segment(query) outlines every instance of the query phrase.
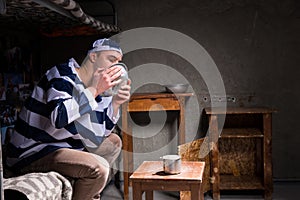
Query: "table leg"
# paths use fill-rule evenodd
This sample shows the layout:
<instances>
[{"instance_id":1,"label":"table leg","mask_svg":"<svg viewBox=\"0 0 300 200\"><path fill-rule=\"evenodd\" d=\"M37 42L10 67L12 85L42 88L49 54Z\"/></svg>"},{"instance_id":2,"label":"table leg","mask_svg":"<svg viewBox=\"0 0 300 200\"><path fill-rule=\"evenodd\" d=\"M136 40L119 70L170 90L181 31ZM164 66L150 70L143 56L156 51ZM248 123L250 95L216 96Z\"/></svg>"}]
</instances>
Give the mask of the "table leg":
<instances>
[{"instance_id":1,"label":"table leg","mask_svg":"<svg viewBox=\"0 0 300 200\"><path fill-rule=\"evenodd\" d=\"M153 191L146 191L146 200L153 200Z\"/></svg>"},{"instance_id":2,"label":"table leg","mask_svg":"<svg viewBox=\"0 0 300 200\"><path fill-rule=\"evenodd\" d=\"M200 187L200 200L204 200L204 195L203 186L201 182Z\"/></svg>"},{"instance_id":3,"label":"table leg","mask_svg":"<svg viewBox=\"0 0 300 200\"><path fill-rule=\"evenodd\" d=\"M191 200L204 200L204 197L201 196L201 188L200 186L202 185L198 184L195 184L191 185Z\"/></svg>"},{"instance_id":4,"label":"table leg","mask_svg":"<svg viewBox=\"0 0 300 200\"><path fill-rule=\"evenodd\" d=\"M143 193L141 189L141 184L139 183L133 182L132 185L133 196L133 200L142 200L142 195Z\"/></svg>"},{"instance_id":5,"label":"table leg","mask_svg":"<svg viewBox=\"0 0 300 200\"><path fill-rule=\"evenodd\" d=\"M132 144L132 137L130 131L130 126L128 122L128 110L127 112L128 103L124 103L122 106L122 124L121 131L122 129L123 155L123 166L124 186L124 200L128 200L129 198L129 181L130 161L130 157L129 153L131 148L130 149L130 144Z\"/></svg>"},{"instance_id":6,"label":"table leg","mask_svg":"<svg viewBox=\"0 0 300 200\"><path fill-rule=\"evenodd\" d=\"M124 200L129 200L129 194L130 180L129 178L132 172L132 165L133 165L130 158L132 158L132 153L128 152L124 149L123 156L123 163L124 169L123 173L124 179Z\"/></svg>"},{"instance_id":7,"label":"table leg","mask_svg":"<svg viewBox=\"0 0 300 200\"><path fill-rule=\"evenodd\" d=\"M179 102L180 106L178 122L178 142L179 146L180 144L184 144L185 142L185 104L184 106L185 102L185 97L179 97Z\"/></svg>"},{"instance_id":8,"label":"table leg","mask_svg":"<svg viewBox=\"0 0 300 200\"><path fill-rule=\"evenodd\" d=\"M123 172L124 178L124 200L129 200L129 182L128 173L127 172Z\"/></svg>"}]
</instances>

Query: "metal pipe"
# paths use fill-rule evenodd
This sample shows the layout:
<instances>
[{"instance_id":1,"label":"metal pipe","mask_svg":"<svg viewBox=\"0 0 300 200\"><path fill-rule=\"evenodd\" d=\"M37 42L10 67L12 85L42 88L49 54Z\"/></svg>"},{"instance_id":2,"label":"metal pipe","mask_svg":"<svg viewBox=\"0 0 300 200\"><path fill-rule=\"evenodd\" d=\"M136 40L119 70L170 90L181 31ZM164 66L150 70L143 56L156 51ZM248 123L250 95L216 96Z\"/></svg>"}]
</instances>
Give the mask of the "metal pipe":
<instances>
[{"instance_id":1,"label":"metal pipe","mask_svg":"<svg viewBox=\"0 0 300 200\"><path fill-rule=\"evenodd\" d=\"M2 130L0 130L0 191L1 189L0 193L1 192L0 196L0 200L4 200L4 195L3 180L3 165L2 160L3 162L2 155L2 143L1 139L2 135Z\"/></svg>"},{"instance_id":2,"label":"metal pipe","mask_svg":"<svg viewBox=\"0 0 300 200\"><path fill-rule=\"evenodd\" d=\"M6 0L0 0L0 13L1 15L6 14Z\"/></svg>"},{"instance_id":3,"label":"metal pipe","mask_svg":"<svg viewBox=\"0 0 300 200\"><path fill-rule=\"evenodd\" d=\"M63 8L52 2L47 0L31 0L34 2L41 5L46 7L49 8L49 9L54 11L71 19L76 20L77 20L71 13Z\"/></svg>"}]
</instances>

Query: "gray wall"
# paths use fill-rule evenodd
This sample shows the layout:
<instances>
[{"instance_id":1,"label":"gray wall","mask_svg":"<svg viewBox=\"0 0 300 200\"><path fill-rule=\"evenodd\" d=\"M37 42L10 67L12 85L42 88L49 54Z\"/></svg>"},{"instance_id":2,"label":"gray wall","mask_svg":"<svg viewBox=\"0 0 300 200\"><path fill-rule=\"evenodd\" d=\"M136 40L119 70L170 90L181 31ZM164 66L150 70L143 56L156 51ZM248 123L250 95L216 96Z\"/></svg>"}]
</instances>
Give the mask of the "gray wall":
<instances>
[{"instance_id":1,"label":"gray wall","mask_svg":"<svg viewBox=\"0 0 300 200\"><path fill-rule=\"evenodd\" d=\"M300 180L300 158L298 154L299 136L297 128L298 118L297 114L300 110L298 102L300 95L298 89L300 71L298 67L300 59L299 54L300 17L299 4L294 0L229 0L225 1L219 0L191 0L187 1L179 0L155 0L151 1L141 0L130 0L126 1L116 0L115 3L118 14L118 24L123 32L142 27L161 27L177 31L195 40L206 50L210 57L199 55L199 59L209 67L213 67L211 60L213 60L223 80L227 95L237 98L235 102L228 102L228 106L266 106L278 109L278 112L273 115L273 159L274 179ZM201 112L204 107L212 105L210 101L205 101L204 97L210 99L210 95L219 95L210 93L202 75L184 58L166 51L155 49L145 49L127 53L123 58L130 70L131 78L136 81L142 79L159 81L157 83L141 85L136 91L164 91L160 84L175 82L187 82L191 85L188 91L195 92L194 96L187 99L186 124L186 140L190 141L199 137L199 121ZM137 153L135 157L135 168L144 160L156 160L164 154L177 152L176 121L176 113L139 113L131 116L135 123L134 130L134 148ZM96 37L67 37L69 38L42 39L41 44L41 65L42 71L57 63L62 62L71 57L75 57L79 63ZM162 70L162 66L168 66L178 72L170 76L167 70ZM142 66L146 69L147 73L138 75L135 70ZM178 47L179 41L174 41L170 46ZM192 48L189 53L194 53Z\"/></svg>"},{"instance_id":2,"label":"gray wall","mask_svg":"<svg viewBox=\"0 0 300 200\"><path fill-rule=\"evenodd\" d=\"M187 1L179 0L158 0L148 1L136 0L124 1L118 0L116 4L118 15L118 24L123 31L141 27L161 27L176 30L192 38L202 45L214 61L223 79L227 95L235 97L236 102L228 102L228 106L266 106L278 109L278 112L273 115L273 164L275 179L300 179L299 143L300 136L297 128L300 96L298 89L300 71L299 66L299 49L300 21L299 4L292 0L258 0L254 1L240 0L234 0L224 1L220 0L208 1L191 0ZM197 94L187 100L186 123L187 142L197 137L199 127L199 116L203 107L211 105L202 98L210 96L205 82L199 74L195 72L187 61L167 52L156 50L141 50L125 55L124 60L131 70L136 67L146 63L160 63L174 68L186 78L191 85L189 90ZM138 114L133 117L138 125L134 130L134 149L142 154L135 155L135 162L139 164L142 160L151 159L156 159L163 154L176 152L176 137L168 135L170 129L173 134L176 126L175 113L169 113L166 118L168 123L157 131L154 125L160 126L160 122L137 122L146 115ZM143 87L137 91L158 91L163 89L156 84ZM157 70L150 71L149 76L155 77ZM150 116L152 120L158 116ZM154 132L160 132L154 136ZM171 78L167 76L167 80Z\"/></svg>"}]
</instances>

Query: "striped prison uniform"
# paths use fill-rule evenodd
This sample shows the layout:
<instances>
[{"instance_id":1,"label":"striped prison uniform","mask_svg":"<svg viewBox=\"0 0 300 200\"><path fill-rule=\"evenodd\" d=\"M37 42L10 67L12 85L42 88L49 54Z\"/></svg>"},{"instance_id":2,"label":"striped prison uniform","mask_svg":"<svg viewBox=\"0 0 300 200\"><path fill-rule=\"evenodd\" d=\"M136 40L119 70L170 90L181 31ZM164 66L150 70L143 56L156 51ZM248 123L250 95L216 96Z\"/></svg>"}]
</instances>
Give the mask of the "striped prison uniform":
<instances>
[{"instance_id":1,"label":"striped prison uniform","mask_svg":"<svg viewBox=\"0 0 300 200\"><path fill-rule=\"evenodd\" d=\"M12 134L9 142L7 146L7 165L17 170L50 153L60 148L67 148L83 150L86 146L93 148L99 146L105 137L109 135L117 122L119 118L119 114L113 118L113 109L111 103L113 97L104 97L98 96L94 98L91 92L85 88L75 69L79 66L73 58L68 63L55 66L47 71L35 87L31 95L26 101L19 115L15 125L15 130Z\"/></svg>"}]
</instances>

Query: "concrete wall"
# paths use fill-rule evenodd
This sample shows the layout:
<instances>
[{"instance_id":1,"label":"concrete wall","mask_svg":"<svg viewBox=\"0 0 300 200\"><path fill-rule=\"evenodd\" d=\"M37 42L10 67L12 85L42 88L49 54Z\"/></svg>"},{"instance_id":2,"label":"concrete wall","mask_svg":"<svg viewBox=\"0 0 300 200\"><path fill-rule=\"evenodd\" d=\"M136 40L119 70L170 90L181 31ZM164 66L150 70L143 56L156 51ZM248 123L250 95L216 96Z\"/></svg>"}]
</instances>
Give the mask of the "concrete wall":
<instances>
[{"instance_id":1,"label":"concrete wall","mask_svg":"<svg viewBox=\"0 0 300 200\"><path fill-rule=\"evenodd\" d=\"M118 15L118 24L123 31L141 27L160 27L175 30L186 35L195 40L206 50L216 64L225 85L226 94L236 98L236 102L228 102L228 106L266 106L278 109L278 112L273 115L273 164L275 179L300 179L299 143L300 138L297 126L298 122L299 102L300 95L298 89L300 71L299 66L299 50L300 21L299 4L292 0L258 0L254 1L238 0L224 1L220 0L208 1L158 0L148 1L136 0L124 1L118 0L116 4ZM204 80L198 72L194 70L190 63L178 56L165 51L148 49L132 52L124 56L124 60L132 71L136 67L149 63L159 63L175 69L185 78L179 76L174 79L167 75L162 82L172 79L183 82L186 78L191 85L189 90L197 94L187 100L186 123L187 142L197 137L199 126L199 118L202 108L211 104L203 100L210 95ZM166 118L168 123L157 131L157 127L162 125L154 120L159 116L140 115L133 117L138 125L134 130L134 149L141 154L135 156L136 163L149 159L158 159L161 154L176 152L176 137L168 135L169 130L176 133L175 113L169 113ZM151 84L140 87L137 91L158 91L163 89L159 85ZM153 65L153 70L149 70L147 76L156 78L159 65ZM148 116L153 122L138 122L138 120ZM198 59L208 59L203 56ZM174 40L174 45L178 44ZM151 65L145 67L151 68Z\"/></svg>"},{"instance_id":2,"label":"concrete wall","mask_svg":"<svg viewBox=\"0 0 300 200\"><path fill-rule=\"evenodd\" d=\"M193 48L184 52L197 58L207 69L213 69L216 65L224 84L227 96L236 97L235 102L228 102L228 106L267 106L279 110L273 116L273 166L275 179L300 179L299 143L300 139L298 128L298 113L300 109L298 88L300 71L299 66L300 61L299 52L300 18L299 3L295 0L256 0L252 1L242 0L201 0L175 0L130 0L126 1L116 0L115 4L118 15L118 24L122 31L127 31L142 27L158 27L170 29L186 35L201 45L208 54L196 54ZM210 95L218 95L210 92L205 77L206 70L200 72L185 58L170 52L158 49L142 49L125 54L124 59L130 70L131 78L135 81L143 81L156 80L151 84L134 84L138 87L136 91L163 91L161 84L176 82L187 82L191 85L188 91L195 92L194 96L187 99L186 122L186 140L190 141L199 137L200 114L203 108L211 105ZM156 160L164 154L177 152L176 121L176 113L138 113L131 116L136 124L133 129L134 138L135 160L135 167L144 160ZM41 55L42 71L59 62L63 62L70 57L75 57L80 62L95 37L67 38L45 39L41 41ZM168 48L180 48L181 40L167 43ZM137 35L137 39L147 40L151 35ZM136 70L142 68L146 73L139 74ZM169 38L162 34L162 38Z\"/></svg>"}]
</instances>

